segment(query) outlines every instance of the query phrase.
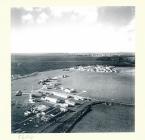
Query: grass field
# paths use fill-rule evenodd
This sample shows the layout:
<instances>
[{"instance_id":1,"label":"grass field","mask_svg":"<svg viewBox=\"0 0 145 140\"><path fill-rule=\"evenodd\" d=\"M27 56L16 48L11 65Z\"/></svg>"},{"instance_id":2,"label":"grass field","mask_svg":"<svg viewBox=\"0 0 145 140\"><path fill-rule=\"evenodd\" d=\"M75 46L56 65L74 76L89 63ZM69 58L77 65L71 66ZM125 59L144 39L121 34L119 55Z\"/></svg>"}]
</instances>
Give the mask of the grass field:
<instances>
[{"instance_id":1,"label":"grass field","mask_svg":"<svg viewBox=\"0 0 145 140\"><path fill-rule=\"evenodd\" d=\"M71 132L75 133L82 132L132 132L135 130L134 121L134 107L118 106L119 105L108 106L100 104L101 105L96 105L92 107L92 111L91 111L80 120L74 127Z\"/></svg>"}]
</instances>

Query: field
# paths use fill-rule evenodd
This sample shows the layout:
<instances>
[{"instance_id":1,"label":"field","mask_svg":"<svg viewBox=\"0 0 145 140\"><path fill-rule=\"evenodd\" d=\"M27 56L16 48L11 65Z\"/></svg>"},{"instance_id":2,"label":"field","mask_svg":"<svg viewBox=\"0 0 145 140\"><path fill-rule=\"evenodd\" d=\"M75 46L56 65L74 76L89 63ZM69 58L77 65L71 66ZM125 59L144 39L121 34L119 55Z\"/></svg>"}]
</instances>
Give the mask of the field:
<instances>
[{"instance_id":1,"label":"field","mask_svg":"<svg viewBox=\"0 0 145 140\"><path fill-rule=\"evenodd\" d=\"M27 109L28 99L28 95L19 96L15 96L17 90L21 90L26 93L31 91L33 86L33 90L38 89L41 87L38 83L39 80L44 79L51 77L68 74L70 76L61 80L62 86L66 88L72 88L77 89L79 95L94 98L98 100L108 101L115 102L120 102L126 104L131 104L134 106L111 105L111 106L103 104L95 105L93 106L91 111L87 114L73 127L71 132L130 132L134 131L135 126L134 125L134 109L135 93L134 91L135 83L134 79L135 75L135 71L134 67L129 67L117 67L120 73L103 73L91 72L69 71L63 71L63 69L58 69L52 68L53 70L38 72L36 75L16 80L12 80L12 97L11 95L12 101L12 125L17 122L18 122L24 119L23 112ZM21 74L17 71L15 71L15 74ZM19 63L22 63L22 59ZM36 72L36 70L32 72ZM65 68L65 66L62 67ZM17 62L18 63L18 59Z\"/></svg>"},{"instance_id":2,"label":"field","mask_svg":"<svg viewBox=\"0 0 145 140\"><path fill-rule=\"evenodd\" d=\"M132 107L120 106L116 105L112 106L100 105L96 105L92 107L92 111L83 117L82 120L75 125L71 132L75 133L82 132L133 132L135 128L134 123L134 108Z\"/></svg>"}]
</instances>

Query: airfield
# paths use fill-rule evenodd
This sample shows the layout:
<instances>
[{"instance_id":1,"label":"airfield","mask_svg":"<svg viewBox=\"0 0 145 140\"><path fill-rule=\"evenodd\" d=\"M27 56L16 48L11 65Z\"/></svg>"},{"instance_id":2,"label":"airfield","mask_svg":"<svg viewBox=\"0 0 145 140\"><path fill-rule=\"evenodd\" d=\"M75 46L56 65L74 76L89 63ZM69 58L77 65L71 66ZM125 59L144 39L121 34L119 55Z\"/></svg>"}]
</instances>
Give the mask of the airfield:
<instances>
[{"instance_id":1,"label":"airfield","mask_svg":"<svg viewBox=\"0 0 145 140\"><path fill-rule=\"evenodd\" d=\"M67 129L63 124L55 123L59 126L54 125L52 127L48 127L42 132L63 132L59 130L60 126L64 126L64 132L76 132L74 133L81 132L130 132L134 131L134 85L134 76L135 72L133 67L119 67L116 69L120 72L108 72L110 73L102 72L78 71L73 71L71 70L67 71L62 69L39 72L36 75L18 79L16 80L12 80L12 127L16 123L21 122L25 119L24 116L24 112L31 106L28 101L29 94L25 94L21 96L16 96L16 91L21 90L25 93L30 93L32 90L32 86L34 91L43 87L37 82L42 79L46 79L46 77L57 77L63 75L68 75L68 78L62 78L58 81L62 84L60 86L65 88L72 89L76 89L76 94L81 97L92 100L88 100L81 102L82 104L76 107L71 107L68 109L76 108L76 113L68 113L68 118L74 120L73 124L68 123L69 129ZM29 129L26 133L32 132L32 127L29 132ZM80 114L77 112L82 112L80 111L84 111L84 113ZM64 114L64 120L67 120ZM25 133L25 130L20 132ZM34 132L38 132L35 129ZM40 102L37 104L41 104Z\"/></svg>"}]
</instances>

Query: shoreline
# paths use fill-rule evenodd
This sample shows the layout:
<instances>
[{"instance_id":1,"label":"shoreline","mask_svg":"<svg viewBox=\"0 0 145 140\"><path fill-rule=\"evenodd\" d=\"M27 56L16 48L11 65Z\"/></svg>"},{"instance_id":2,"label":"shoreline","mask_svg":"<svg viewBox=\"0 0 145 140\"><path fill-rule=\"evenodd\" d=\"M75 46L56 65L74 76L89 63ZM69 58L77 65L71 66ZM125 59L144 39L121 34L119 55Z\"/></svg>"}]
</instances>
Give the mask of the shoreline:
<instances>
[{"instance_id":1,"label":"shoreline","mask_svg":"<svg viewBox=\"0 0 145 140\"><path fill-rule=\"evenodd\" d=\"M29 77L34 76L35 76L44 72L48 72L61 70L61 71L65 69L69 69L67 68L62 68L60 69L53 69L42 71L38 71L27 74L22 75L18 74L12 74L11 77L11 81L20 79ZM132 71L123 71L124 72L131 73L129 72L134 73L135 71L135 67L133 66L129 66L131 67L127 66L122 67L124 66L117 67L119 66L114 67L118 70L118 73L121 73L122 71L122 68L126 68L126 69L131 68L134 70ZM97 72L95 73L99 73L101 72ZM70 68L72 68L71 66ZM105 71L104 73L106 73Z\"/></svg>"}]
</instances>

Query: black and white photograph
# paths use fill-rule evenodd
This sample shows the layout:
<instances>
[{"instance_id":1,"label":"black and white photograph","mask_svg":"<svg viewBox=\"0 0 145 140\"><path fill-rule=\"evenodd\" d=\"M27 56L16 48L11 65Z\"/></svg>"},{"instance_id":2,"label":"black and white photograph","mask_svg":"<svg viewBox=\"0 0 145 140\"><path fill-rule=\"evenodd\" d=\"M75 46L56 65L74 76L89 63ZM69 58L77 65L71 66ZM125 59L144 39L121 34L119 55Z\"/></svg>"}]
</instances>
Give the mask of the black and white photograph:
<instances>
[{"instance_id":1,"label":"black and white photograph","mask_svg":"<svg viewBox=\"0 0 145 140\"><path fill-rule=\"evenodd\" d=\"M100 6L94 5L78 6L51 6L42 7L11 7L10 13L11 17L11 40L10 44L11 48L11 133L90 133L123 132L135 132L135 36L136 6Z\"/></svg>"}]
</instances>

